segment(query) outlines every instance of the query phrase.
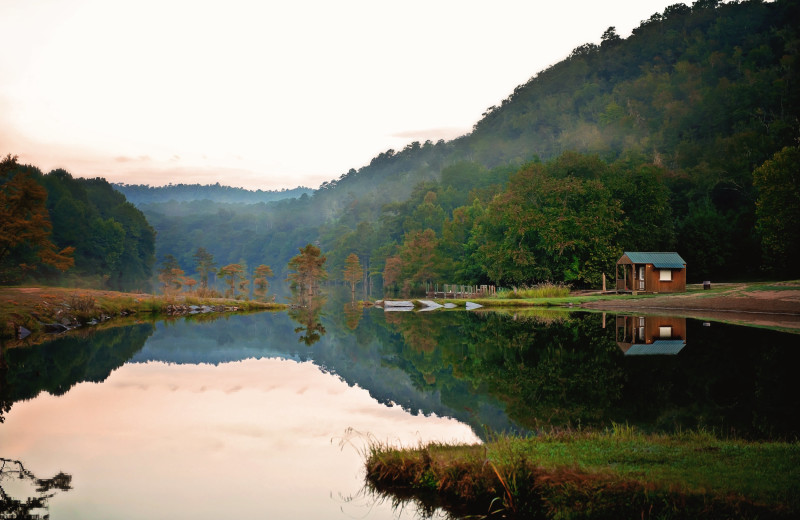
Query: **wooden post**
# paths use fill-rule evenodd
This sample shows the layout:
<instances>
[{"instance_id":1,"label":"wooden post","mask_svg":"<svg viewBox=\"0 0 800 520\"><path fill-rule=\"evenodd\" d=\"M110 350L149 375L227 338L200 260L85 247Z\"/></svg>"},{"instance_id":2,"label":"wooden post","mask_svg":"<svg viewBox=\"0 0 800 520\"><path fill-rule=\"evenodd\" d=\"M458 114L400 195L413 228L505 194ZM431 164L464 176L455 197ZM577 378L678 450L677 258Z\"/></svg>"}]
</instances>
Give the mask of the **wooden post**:
<instances>
[{"instance_id":1,"label":"wooden post","mask_svg":"<svg viewBox=\"0 0 800 520\"><path fill-rule=\"evenodd\" d=\"M606 292L606 276L604 272L602 275L602 291L605 292Z\"/></svg>"}]
</instances>

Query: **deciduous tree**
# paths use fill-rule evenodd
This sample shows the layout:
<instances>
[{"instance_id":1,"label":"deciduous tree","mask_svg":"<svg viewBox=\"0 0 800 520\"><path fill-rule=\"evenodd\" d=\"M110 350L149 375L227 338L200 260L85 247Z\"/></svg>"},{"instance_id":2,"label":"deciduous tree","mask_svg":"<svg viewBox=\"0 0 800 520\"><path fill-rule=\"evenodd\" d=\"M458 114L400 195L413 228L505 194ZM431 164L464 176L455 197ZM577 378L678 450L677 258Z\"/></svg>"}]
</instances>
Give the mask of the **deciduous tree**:
<instances>
[{"instance_id":1,"label":"deciduous tree","mask_svg":"<svg viewBox=\"0 0 800 520\"><path fill-rule=\"evenodd\" d=\"M609 190L597 180L582 180L569 175L563 178L552 178L541 165L536 164L522 169L513 177L508 189L496 197L476 224L476 239L480 245L476 255L491 279L499 283L523 284L550 280L592 285L599 283L602 273L612 267L618 252L615 241L621 225L619 203L611 198Z\"/></svg>"},{"instance_id":2,"label":"deciduous tree","mask_svg":"<svg viewBox=\"0 0 800 520\"><path fill-rule=\"evenodd\" d=\"M162 259L162 266L159 270L158 280L162 283L163 294L168 294L173 289L179 290L181 286L180 278L184 275L184 271L181 270L176 258L173 255L169 254Z\"/></svg>"},{"instance_id":3,"label":"deciduous tree","mask_svg":"<svg viewBox=\"0 0 800 520\"><path fill-rule=\"evenodd\" d=\"M218 276L224 277L229 284L229 288L225 295L236 298L236 289L241 278L244 278L244 267L240 264L229 264L219 269Z\"/></svg>"},{"instance_id":4,"label":"deciduous tree","mask_svg":"<svg viewBox=\"0 0 800 520\"><path fill-rule=\"evenodd\" d=\"M781 272L797 265L797 260L800 255L800 147L785 147L762 165L753 174L754 184L758 190L757 211L757 226L762 238L762 247L767 265Z\"/></svg>"},{"instance_id":5,"label":"deciduous tree","mask_svg":"<svg viewBox=\"0 0 800 520\"><path fill-rule=\"evenodd\" d=\"M433 282L440 270L439 265L441 261L436 252L438 240L434 231L429 228L424 231L412 231L407 233L399 254L403 265L403 274L407 281L413 284L421 284L427 282Z\"/></svg>"},{"instance_id":6,"label":"deciduous tree","mask_svg":"<svg viewBox=\"0 0 800 520\"><path fill-rule=\"evenodd\" d=\"M358 257L355 253L351 253L345 260L345 267L343 273L344 280L351 284L351 290L354 294L355 290L356 284L361 281L363 274L363 270Z\"/></svg>"},{"instance_id":7,"label":"deciduous tree","mask_svg":"<svg viewBox=\"0 0 800 520\"><path fill-rule=\"evenodd\" d=\"M261 263L254 271L253 276L253 285L255 294L261 297L264 297L268 291L269 285L267 278L274 276L270 266Z\"/></svg>"},{"instance_id":8,"label":"deciduous tree","mask_svg":"<svg viewBox=\"0 0 800 520\"><path fill-rule=\"evenodd\" d=\"M392 287L396 287L400 279L402 271L402 261L400 257L395 255L387 258L385 264L383 275L383 284L385 289Z\"/></svg>"},{"instance_id":9,"label":"deciduous tree","mask_svg":"<svg viewBox=\"0 0 800 520\"><path fill-rule=\"evenodd\" d=\"M196 263L196 269L200 277L200 283L202 288L206 289L208 286L209 273L214 272L217 265L212 254L202 247L199 247L194 254L193 257Z\"/></svg>"},{"instance_id":10,"label":"deciduous tree","mask_svg":"<svg viewBox=\"0 0 800 520\"><path fill-rule=\"evenodd\" d=\"M4 261L16 249L26 247L35 252L41 264L50 265L62 271L69 269L74 263L72 256L74 248L70 246L59 251L50 238L52 227L46 205L47 191L26 173L17 171L17 158L8 154L0 163L0 268L2 272L1 279L10 279L9 270L17 270L21 267L35 267L19 264L12 266L5 266Z\"/></svg>"},{"instance_id":11,"label":"deciduous tree","mask_svg":"<svg viewBox=\"0 0 800 520\"><path fill-rule=\"evenodd\" d=\"M292 287L296 287L303 291L313 294L316 284L327 275L324 266L326 260L326 256L321 254L320 248L312 244L308 244L304 247L299 249L300 253L291 259L288 264L289 270L292 271L289 276Z\"/></svg>"}]
</instances>

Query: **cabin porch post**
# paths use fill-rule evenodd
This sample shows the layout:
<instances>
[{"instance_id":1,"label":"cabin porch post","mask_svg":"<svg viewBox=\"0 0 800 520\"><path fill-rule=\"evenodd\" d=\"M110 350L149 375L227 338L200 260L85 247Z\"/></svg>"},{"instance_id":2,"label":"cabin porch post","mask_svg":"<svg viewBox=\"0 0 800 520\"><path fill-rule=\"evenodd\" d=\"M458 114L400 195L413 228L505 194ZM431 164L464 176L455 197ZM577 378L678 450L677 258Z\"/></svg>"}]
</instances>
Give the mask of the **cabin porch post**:
<instances>
[{"instance_id":1,"label":"cabin porch post","mask_svg":"<svg viewBox=\"0 0 800 520\"><path fill-rule=\"evenodd\" d=\"M628 289L627 280L627 272L628 270L626 265L624 265L623 268L623 286L624 290L627 290Z\"/></svg>"}]
</instances>

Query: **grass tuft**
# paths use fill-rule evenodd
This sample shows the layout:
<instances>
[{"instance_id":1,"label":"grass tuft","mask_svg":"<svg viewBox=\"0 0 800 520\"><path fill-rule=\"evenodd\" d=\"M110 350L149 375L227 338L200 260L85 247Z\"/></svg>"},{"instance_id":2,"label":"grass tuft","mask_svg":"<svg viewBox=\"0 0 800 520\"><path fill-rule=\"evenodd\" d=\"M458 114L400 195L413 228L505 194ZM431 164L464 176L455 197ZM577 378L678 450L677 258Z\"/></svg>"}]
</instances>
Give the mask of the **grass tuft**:
<instances>
[{"instance_id":1,"label":"grass tuft","mask_svg":"<svg viewBox=\"0 0 800 520\"><path fill-rule=\"evenodd\" d=\"M560 283L545 282L531 287L524 286L519 288L515 287L508 289L502 289L497 292L495 298L500 299L525 299L548 298L560 298L569 296L570 292L570 286Z\"/></svg>"},{"instance_id":2,"label":"grass tuft","mask_svg":"<svg viewBox=\"0 0 800 520\"><path fill-rule=\"evenodd\" d=\"M795 518L800 512L800 443L752 443L736 440L722 440L707 431L684 432L674 435L645 435L629 425L617 424L605 432L554 432L530 438L498 436L486 444L464 446L433 443L413 449L398 449L385 444L372 444L366 454L367 480L373 491L387 496L408 497L430 504L434 493L438 503L455 515L496 513L509 518L731 518Z\"/></svg>"}]
</instances>

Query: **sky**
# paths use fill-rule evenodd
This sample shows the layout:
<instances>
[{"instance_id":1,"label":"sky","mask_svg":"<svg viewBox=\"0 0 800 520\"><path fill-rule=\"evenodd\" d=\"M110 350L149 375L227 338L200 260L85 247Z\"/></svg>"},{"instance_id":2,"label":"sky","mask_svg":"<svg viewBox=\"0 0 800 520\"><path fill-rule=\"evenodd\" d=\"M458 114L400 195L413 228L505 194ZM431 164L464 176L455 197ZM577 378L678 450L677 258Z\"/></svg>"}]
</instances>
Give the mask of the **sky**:
<instances>
[{"instance_id":1,"label":"sky","mask_svg":"<svg viewBox=\"0 0 800 520\"><path fill-rule=\"evenodd\" d=\"M60 167L79 177L103 177L112 182L158 185L185 183L220 184L257 189L313 187L368 164L373 157L391 148L398 151L413 141L452 139L469 132L489 106L497 105L536 73L567 57L573 49L587 42L599 43L602 33L612 25L623 38L642 21L677 0L485 0L311 0L286 2L241 0L0 0L0 154L19 155L19 161L47 171Z\"/></svg>"}]
</instances>

